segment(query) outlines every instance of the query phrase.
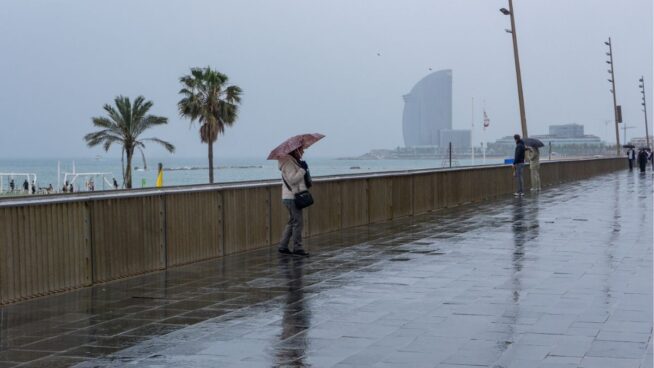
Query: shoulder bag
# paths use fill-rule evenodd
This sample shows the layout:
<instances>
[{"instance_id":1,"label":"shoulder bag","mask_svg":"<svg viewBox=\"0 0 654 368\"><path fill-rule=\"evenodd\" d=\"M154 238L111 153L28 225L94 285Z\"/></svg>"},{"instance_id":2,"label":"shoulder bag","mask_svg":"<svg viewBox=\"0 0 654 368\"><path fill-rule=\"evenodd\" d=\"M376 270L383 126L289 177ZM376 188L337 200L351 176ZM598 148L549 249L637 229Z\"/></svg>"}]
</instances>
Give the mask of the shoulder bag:
<instances>
[{"instance_id":1,"label":"shoulder bag","mask_svg":"<svg viewBox=\"0 0 654 368\"><path fill-rule=\"evenodd\" d=\"M308 190L304 190L294 194L294 202L297 208L302 209L311 206L314 202L311 194ZM287 188L292 192L292 189L286 181L282 175L282 179Z\"/></svg>"}]
</instances>

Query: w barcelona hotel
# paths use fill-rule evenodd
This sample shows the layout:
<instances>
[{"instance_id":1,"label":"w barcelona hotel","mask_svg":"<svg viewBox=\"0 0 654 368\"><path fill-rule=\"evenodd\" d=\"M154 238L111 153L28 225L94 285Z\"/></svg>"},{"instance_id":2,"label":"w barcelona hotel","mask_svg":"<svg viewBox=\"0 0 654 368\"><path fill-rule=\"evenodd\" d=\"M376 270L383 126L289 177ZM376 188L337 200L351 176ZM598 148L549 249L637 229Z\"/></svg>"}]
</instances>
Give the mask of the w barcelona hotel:
<instances>
[{"instance_id":1,"label":"w barcelona hotel","mask_svg":"<svg viewBox=\"0 0 654 368\"><path fill-rule=\"evenodd\" d=\"M405 147L410 148L416 148L431 149L442 152L448 149L450 141L455 151L469 150L471 145L471 130L458 130L452 129L452 69L446 69L431 73L417 82L408 94L404 95L403 132Z\"/></svg>"}]
</instances>

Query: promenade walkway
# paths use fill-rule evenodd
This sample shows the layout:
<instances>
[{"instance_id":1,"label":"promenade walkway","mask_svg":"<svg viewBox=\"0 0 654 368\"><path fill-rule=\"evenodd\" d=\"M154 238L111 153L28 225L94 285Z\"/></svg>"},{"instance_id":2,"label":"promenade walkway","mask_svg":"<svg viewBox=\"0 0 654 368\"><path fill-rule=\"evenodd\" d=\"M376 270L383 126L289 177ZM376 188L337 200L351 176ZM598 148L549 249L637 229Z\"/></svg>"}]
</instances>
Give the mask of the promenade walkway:
<instances>
[{"instance_id":1,"label":"promenade walkway","mask_svg":"<svg viewBox=\"0 0 654 368\"><path fill-rule=\"evenodd\" d=\"M652 368L653 256L652 174L621 172L545 189L542 193L459 207L387 223L365 226L309 239L310 259L279 256L273 248L224 258L0 308L0 367L241 367L519 367Z\"/></svg>"}]
</instances>

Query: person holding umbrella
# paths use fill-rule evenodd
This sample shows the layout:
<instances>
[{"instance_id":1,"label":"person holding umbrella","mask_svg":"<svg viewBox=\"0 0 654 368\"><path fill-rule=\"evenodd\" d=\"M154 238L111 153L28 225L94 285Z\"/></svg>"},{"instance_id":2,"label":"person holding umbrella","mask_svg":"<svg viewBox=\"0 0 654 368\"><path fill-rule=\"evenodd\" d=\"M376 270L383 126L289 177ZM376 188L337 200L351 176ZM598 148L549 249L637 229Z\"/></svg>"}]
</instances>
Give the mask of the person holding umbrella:
<instances>
[{"instance_id":1,"label":"person holding umbrella","mask_svg":"<svg viewBox=\"0 0 654 368\"><path fill-rule=\"evenodd\" d=\"M304 249L302 243L303 217L302 209L312 204L313 200L307 189L311 182L308 173L308 165L301 159L305 149L325 136L321 134L304 134L289 138L269 154L268 159L277 159L282 179L282 202L289 212L289 220L284 228L278 249L279 253L303 256L310 256ZM292 250L288 247L292 243Z\"/></svg>"},{"instance_id":2,"label":"person holding umbrella","mask_svg":"<svg viewBox=\"0 0 654 368\"><path fill-rule=\"evenodd\" d=\"M623 145L623 148L627 148L627 154L629 166L629 171L633 171L634 161L635 163L636 157L636 151L634 150L635 146L631 145Z\"/></svg>"},{"instance_id":3,"label":"person holding umbrella","mask_svg":"<svg viewBox=\"0 0 654 368\"><path fill-rule=\"evenodd\" d=\"M540 140L533 138L526 138L523 140L526 147L526 154L529 161L530 172L531 180L531 191L541 191L540 172L539 174L540 162L539 158L540 156L539 151L539 147L543 147L545 145Z\"/></svg>"},{"instance_id":4,"label":"person holding umbrella","mask_svg":"<svg viewBox=\"0 0 654 368\"><path fill-rule=\"evenodd\" d=\"M539 169L540 165L539 158L539 152L538 147L526 146L526 154L529 161L530 172L531 180L531 191L540 191L541 187Z\"/></svg>"},{"instance_id":5,"label":"person holding umbrella","mask_svg":"<svg viewBox=\"0 0 654 368\"><path fill-rule=\"evenodd\" d=\"M646 172L646 167L648 159L648 154L645 148L640 148L637 158L638 159L638 163L640 170L642 173Z\"/></svg>"}]
</instances>

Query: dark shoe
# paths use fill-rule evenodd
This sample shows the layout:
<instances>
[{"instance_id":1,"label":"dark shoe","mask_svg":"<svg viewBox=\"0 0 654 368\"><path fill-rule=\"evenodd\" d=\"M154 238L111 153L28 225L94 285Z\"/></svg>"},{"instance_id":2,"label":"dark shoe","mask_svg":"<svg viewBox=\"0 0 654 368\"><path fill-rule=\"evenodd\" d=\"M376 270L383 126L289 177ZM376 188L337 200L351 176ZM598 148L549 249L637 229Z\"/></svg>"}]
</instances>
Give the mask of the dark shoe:
<instances>
[{"instance_id":1,"label":"dark shoe","mask_svg":"<svg viewBox=\"0 0 654 368\"><path fill-rule=\"evenodd\" d=\"M282 254L292 254L292 252L287 248L278 248L278 252Z\"/></svg>"},{"instance_id":2,"label":"dark shoe","mask_svg":"<svg viewBox=\"0 0 654 368\"><path fill-rule=\"evenodd\" d=\"M294 255L305 256L309 256L309 253L305 252L305 251L301 249L299 250L294 250L293 253Z\"/></svg>"}]
</instances>

